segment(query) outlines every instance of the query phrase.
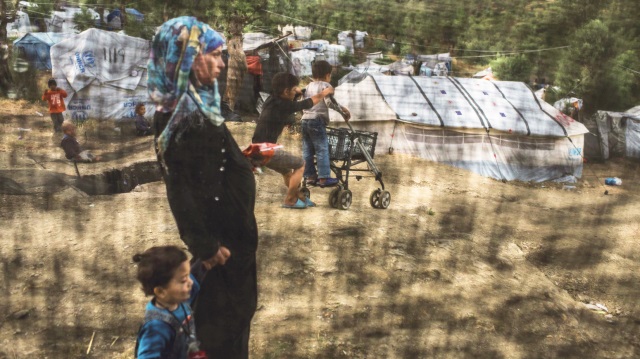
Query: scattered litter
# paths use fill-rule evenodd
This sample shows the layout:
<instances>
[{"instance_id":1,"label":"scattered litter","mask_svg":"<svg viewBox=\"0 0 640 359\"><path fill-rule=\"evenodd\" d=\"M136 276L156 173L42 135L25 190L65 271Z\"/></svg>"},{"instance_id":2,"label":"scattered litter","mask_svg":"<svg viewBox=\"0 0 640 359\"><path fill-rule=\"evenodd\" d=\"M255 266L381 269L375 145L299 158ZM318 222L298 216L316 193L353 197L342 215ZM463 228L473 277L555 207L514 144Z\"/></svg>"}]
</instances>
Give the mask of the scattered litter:
<instances>
[{"instance_id":1,"label":"scattered litter","mask_svg":"<svg viewBox=\"0 0 640 359\"><path fill-rule=\"evenodd\" d=\"M36 111L35 111L35 114L41 117L45 116L40 112Z\"/></svg>"},{"instance_id":2,"label":"scattered litter","mask_svg":"<svg viewBox=\"0 0 640 359\"><path fill-rule=\"evenodd\" d=\"M604 305L599 303L596 303L595 306L607 312L608 312L608 308Z\"/></svg>"},{"instance_id":3,"label":"scattered litter","mask_svg":"<svg viewBox=\"0 0 640 359\"><path fill-rule=\"evenodd\" d=\"M576 186L568 185L563 185L562 189L565 190L569 191L577 189L576 188Z\"/></svg>"},{"instance_id":4,"label":"scattered litter","mask_svg":"<svg viewBox=\"0 0 640 359\"><path fill-rule=\"evenodd\" d=\"M604 305L599 303L587 303L589 304L584 304L586 308L591 310L595 312L596 313L605 315L609 314L608 308Z\"/></svg>"},{"instance_id":5,"label":"scattered litter","mask_svg":"<svg viewBox=\"0 0 640 359\"><path fill-rule=\"evenodd\" d=\"M622 181L620 178L614 177L610 177L605 179L605 184L607 185L614 186L618 186L622 185Z\"/></svg>"},{"instance_id":6,"label":"scattered litter","mask_svg":"<svg viewBox=\"0 0 640 359\"><path fill-rule=\"evenodd\" d=\"M89 203L89 207L95 207L95 204L91 203L90 205Z\"/></svg>"},{"instance_id":7,"label":"scattered litter","mask_svg":"<svg viewBox=\"0 0 640 359\"><path fill-rule=\"evenodd\" d=\"M88 356L91 351L92 345L94 340L95 334L95 330L93 333L90 341L89 344L86 354L86 356L87 354Z\"/></svg>"}]
</instances>

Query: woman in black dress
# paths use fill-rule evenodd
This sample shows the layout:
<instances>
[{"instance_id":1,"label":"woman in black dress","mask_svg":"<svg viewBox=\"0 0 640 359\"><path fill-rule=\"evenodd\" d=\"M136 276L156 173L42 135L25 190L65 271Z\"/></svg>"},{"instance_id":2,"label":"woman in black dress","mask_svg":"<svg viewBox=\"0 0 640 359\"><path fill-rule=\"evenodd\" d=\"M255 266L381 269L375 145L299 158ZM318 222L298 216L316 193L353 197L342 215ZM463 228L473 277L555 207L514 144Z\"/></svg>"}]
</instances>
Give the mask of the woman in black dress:
<instances>
[{"instance_id":1,"label":"woman in black dress","mask_svg":"<svg viewBox=\"0 0 640 359\"><path fill-rule=\"evenodd\" d=\"M248 358L248 344L250 323L257 305L256 255L257 243L257 228L254 214L255 192L255 180L251 167L224 123L220 110L220 99L216 79L224 65L221 57L223 38L208 26L191 17L180 17L164 23L154 37L148 69L148 83L150 96L156 104L154 127L157 154L163 170L168 200L182 239L195 258L201 259L208 270L201 284L201 291L195 303L194 312L197 337L210 358Z\"/></svg>"}]
</instances>

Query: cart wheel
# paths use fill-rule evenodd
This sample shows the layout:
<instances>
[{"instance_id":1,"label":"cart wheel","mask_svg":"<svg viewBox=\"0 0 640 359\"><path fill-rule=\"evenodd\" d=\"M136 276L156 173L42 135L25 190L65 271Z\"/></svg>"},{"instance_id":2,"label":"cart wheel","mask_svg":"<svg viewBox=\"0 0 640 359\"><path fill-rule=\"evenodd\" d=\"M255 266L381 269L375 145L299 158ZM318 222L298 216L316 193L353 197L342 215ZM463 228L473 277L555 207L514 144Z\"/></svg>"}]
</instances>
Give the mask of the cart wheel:
<instances>
[{"instance_id":1,"label":"cart wheel","mask_svg":"<svg viewBox=\"0 0 640 359\"><path fill-rule=\"evenodd\" d=\"M342 190L339 195L339 199L338 208L342 209L343 210L347 210L350 206L352 202L352 192L349 190Z\"/></svg>"},{"instance_id":2,"label":"cart wheel","mask_svg":"<svg viewBox=\"0 0 640 359\"><path fill-rule=\"evenodd\" d=\"M307 187L304 187L300 188L299 192L305 196L305 197L310 199L310 191Z\"/></svg>"},{"instance_id":3,"label":"cart wheel","mask_svg":"<svg viewBox=\"0 0 640 359\"><path fill-rule=\"evenodd\" d=\"M339 197L341 190L341 188L340 187L336 187L330 192L329 197L329 205L333 208L338 208Z\"/></svg>"},{"instance_id":4,"label":"cart wheel","mask_svg":"<svg viewBox=\"0 0 640 359\"><path fill-rule=\"evenodd\" d=\"M390 192L386 191L382 191L380 197L379 206L378 208L382 209L386 209L388 208L390 204L391 198Z\"/></svg>"},{"instance_id":5,"label":"cart wheel","mask_svg":"<svg viewBox=\"0 0 640 359\"><path fill-rule=\"evenodd\" d=\"M388 151L389 155L392 155L394 151L394 148L393 147L389 147Z\"/></svg>"},{"instance_id":6,"label":"cart wheel","mask_svg":"<svg viewBox=\"0 0 640 359\"><path fill-rule=\"evenodd\" d=\"M372 192L370 196L370 203L371 207L375 208L379 208L380 204L380 198L382 190L378 189L373 191Z\"/></svg>"}]
</instances>

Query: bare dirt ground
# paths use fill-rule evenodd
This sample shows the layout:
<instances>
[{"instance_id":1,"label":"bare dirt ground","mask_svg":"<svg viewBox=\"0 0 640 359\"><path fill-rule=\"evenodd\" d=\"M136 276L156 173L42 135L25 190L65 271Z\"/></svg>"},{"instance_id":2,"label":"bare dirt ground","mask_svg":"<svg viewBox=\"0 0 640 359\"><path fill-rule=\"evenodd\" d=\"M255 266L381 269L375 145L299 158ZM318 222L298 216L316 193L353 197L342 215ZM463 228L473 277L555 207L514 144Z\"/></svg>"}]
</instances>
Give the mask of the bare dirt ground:
<instances>
[{"instance_id":1,"label":"bare dirt ground","mask_svg":"<svg viewBox=\"0 0 640 359\"><path fill-rule=\"evenodd\" d=\"M639 163L616 159L605 164L586 164L583 177L572 191L557 184L503 183L454 168L398 154L375 157L393 201L387 210L372 209L368 196L378 185L371 177L350 183L355 200L347 212L328 207L328 189L311 189L318 207L297 211L279 208L285 191L280 177L271 171L257 177L258 191L256 210L260 233L259 262L259 307L252 326L251 353L256 358L640 358L640 204ZM88 196L70 186L76 173L59 148L59 136L51 136L51 125L44 106L5 101L0 102L0 187L26 191L23 195L0 194L0 291L0 358L132 358L135 336L146 300L134 278L133 254L156 244L181 244L161 182L146 183L125 194ZM119 137L109 129L88 126L79 130L81 143L108 157L104 163L80 165L82 175L154 159L151 138ZM254 124L228 124L241 146L249 142ZM605 188L599 183L607 176L621 177L623 186ZM282 142L295 152L300 148L298 136L285 134ZM30 128L20 140L17 128Z\"/></svg>"}]
</instances>

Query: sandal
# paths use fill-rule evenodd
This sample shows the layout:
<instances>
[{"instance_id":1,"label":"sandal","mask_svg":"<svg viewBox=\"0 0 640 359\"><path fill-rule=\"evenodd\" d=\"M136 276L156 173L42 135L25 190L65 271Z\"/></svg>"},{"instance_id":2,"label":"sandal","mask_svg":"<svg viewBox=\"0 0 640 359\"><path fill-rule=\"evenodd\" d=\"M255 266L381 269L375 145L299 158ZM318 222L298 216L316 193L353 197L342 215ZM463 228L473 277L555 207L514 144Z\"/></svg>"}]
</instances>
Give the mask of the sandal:
<instances>
[{"instance_id":1,"label":"sandal","mask_svg":"<svg viewBox=\"0 0 640 359\"><path fill-rule=\"evenodd\" d=\"M292 205L284 204L282 204L281 208L298 209L303 209L307 208L307 204L301 200L299 198L296 203Z\"/></svg>"},{"instance_id":2,"label":"sandal","mask_svg":"<svg viewBox=\"0 0 640 359\"><path fill-rule=\"evenodd\" d=\"M307 197L305 197L305 203L307 207L316 207L316 204L313 202Z\"/></svg>"}]
</instances>

